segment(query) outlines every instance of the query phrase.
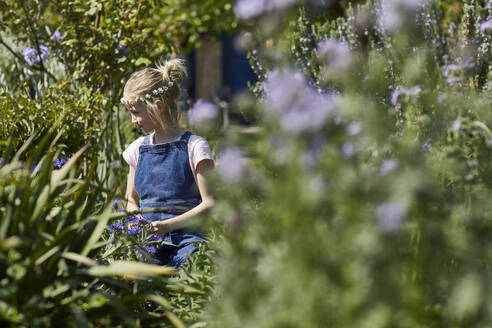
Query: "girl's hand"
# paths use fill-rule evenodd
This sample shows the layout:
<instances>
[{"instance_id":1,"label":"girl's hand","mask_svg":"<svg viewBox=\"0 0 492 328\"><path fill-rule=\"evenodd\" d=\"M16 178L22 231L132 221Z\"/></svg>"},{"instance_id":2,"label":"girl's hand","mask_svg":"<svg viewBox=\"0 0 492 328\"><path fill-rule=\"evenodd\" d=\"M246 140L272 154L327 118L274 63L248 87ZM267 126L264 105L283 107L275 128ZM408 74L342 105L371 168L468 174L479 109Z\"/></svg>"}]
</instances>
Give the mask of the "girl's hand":
<instances>
[{"instance_id":1,"label":"girl's hand","mask_svg":"<svg viewBox=\"0 0 492 328\"><path fill-rule=\"evenodd\" d=\"M171 225L170 222L164 221L155 221L151 223L151 232L155 234L163 236L167 233L172 231L173 230Z\"/></svg>"}]
</instances>

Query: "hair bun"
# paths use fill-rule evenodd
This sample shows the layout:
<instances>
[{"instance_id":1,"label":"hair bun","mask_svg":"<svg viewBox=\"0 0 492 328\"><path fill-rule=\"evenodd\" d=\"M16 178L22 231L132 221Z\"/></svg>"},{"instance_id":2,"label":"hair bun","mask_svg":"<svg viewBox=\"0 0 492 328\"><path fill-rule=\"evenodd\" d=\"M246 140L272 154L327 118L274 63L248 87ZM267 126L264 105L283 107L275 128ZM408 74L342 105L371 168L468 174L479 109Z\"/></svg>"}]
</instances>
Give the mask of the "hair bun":
<instances>
[{"instance_id":1,"label":"hair bun","mask_svg":"<svg viewBox=\"0 0 492 328\"><path fill-rule=\"evenodd\" d=\"M182 59L171 59L157 65L157 69L162 73L163 79L165 82L172 81L180 85L183 83L187 76L185 61Z\"/></svg>"}]
</instances>

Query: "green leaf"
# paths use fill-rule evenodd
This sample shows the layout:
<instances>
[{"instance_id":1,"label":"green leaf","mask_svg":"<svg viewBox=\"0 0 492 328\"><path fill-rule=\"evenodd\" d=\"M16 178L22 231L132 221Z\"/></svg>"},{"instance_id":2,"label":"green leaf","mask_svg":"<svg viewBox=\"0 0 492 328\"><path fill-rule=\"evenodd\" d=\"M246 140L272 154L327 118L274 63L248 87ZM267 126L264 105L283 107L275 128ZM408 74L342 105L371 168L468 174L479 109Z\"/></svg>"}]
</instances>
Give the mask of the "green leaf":
<instances>
[{"instance_id":1,"label":"green leaf","mask_svg":"<svg viewBox=\"0 0 492 328\"><path fill-rule=\"evenodd\" d=\"M147 276L154 275L175 275L180 271L173 267L169 267L139 262L121 261L117 261L107 266L96 266L92 267L87 271L90 275L97 276L101 276L114 275L123 276L129 279L143 279Z\"/></svg>"},{"instance_id":2,"label":"green leaf","mask_svg":"<svg viewBox=\"0 0 492 328\"><path fill-rule=\"evenodd\" d=\"M138 58L135 62L136 67L137 66L144 65L150 65L152 63L149 59L144 57L142 57Z\"/></svg>"},{"instance_id":3,"label":"green leaf","mask_svg":"<svg viewBox=\"0 0 492 328\"><path fill-rule=\"evenodd\" d=\"M78 254L71 252L66 252L61 255L63 258L71 260L88 266L93 266L97 265L97 262L94 260L88 257Z\"/></svg>"},{"instance_id":4,"label":"green leaf","mask_svg":"<svg viewBox=\"0 0 492 328\"><path fill-rule=\"evenodd\" d=\"M2 251L2 252L12 248L15 248L19 247L22 243L21 239L17 236L12 236L6 239L0 240L0 251Z\"/></svg>"}]
</instances>

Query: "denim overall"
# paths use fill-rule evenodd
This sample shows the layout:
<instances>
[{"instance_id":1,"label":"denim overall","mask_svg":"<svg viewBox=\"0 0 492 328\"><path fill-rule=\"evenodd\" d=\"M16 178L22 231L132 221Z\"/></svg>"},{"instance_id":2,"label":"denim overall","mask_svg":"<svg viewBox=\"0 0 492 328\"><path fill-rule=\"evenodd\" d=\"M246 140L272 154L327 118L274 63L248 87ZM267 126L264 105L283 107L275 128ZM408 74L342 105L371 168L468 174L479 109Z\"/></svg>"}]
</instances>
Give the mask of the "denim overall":
<instances>
[{"instance_id":1,"label":"denim overall","mask_svg":"<svg viewBox=\"0 0 492 328\"><path fill-rule=\"evenodd\" d=\"M201 203L201 197L189 164L188 147L187 147L191 132L186 131L178 141L163 144L149 145L150 135L145 137L139 149L139 157L135 174L135 188L140 200L140 209L163 207L176 207L166 212L148 213L142 214L148 221L162 221L176 216L185 212ZM205 241L197 231L183 229L167 233L162 239L166 242L174 244L172 245L163 244L158 250L156 256L160 265L166 265L178 267L187 261L186 255L190 254L198 249L192 243Z\"/></svg>"}]
</instances>

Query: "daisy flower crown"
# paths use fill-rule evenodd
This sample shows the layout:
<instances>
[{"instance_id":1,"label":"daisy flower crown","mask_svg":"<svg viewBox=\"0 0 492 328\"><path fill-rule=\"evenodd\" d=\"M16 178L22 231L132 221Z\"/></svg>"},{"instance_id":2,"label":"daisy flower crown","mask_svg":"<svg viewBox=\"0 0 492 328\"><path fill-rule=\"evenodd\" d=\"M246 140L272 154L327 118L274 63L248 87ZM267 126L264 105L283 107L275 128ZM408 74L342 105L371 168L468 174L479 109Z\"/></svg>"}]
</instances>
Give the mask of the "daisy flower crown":
<instances>
[{"instance_id":1,"label":"daisy flower crown","mask_svg":"<svg viewBox=\"0 0 492 328\"><path fill-rule=\"evenodd\" d=\"M173 87L175 83L173 77L171 77L169 82L165 86L157 88L148 93L144 95L130 100L123 97L121 99L121 103L128 106L132 106L140 102L144 102L153 98L157 98L163 96L169 89Z\"/></svg>"}]
</instances>

